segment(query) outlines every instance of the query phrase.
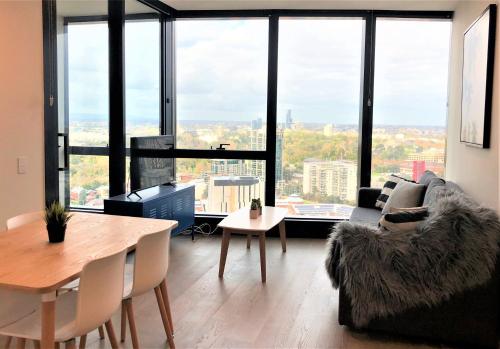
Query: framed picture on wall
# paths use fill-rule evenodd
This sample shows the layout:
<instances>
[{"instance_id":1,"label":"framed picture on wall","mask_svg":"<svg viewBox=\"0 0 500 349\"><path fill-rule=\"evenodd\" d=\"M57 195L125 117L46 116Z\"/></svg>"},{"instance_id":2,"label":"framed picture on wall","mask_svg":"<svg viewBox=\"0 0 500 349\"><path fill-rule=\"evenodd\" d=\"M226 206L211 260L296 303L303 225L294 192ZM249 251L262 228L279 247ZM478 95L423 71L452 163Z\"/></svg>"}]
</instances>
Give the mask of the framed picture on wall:
<instances>
[{"instance_id":1,"label":"framed picture on wall","mask_svg":"<svg viewBox=\"0 0 500 349\"><path fill-rule=\"evenodd\" d=\"M476 19L464 33L462 81L461 122L460 141L469 145L485 148L489 148L490 144L491 120L494 57L496 29L496 16L497 6L492 4Z\"/></svg>"}]
</instances>

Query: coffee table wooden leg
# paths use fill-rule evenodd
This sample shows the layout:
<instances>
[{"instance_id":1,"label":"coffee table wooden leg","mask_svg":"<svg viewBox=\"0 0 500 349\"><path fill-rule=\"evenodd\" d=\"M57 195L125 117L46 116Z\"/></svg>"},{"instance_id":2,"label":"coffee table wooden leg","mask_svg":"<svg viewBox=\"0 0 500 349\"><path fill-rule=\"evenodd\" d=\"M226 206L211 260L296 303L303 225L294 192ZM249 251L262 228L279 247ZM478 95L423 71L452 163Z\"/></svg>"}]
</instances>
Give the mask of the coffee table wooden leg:
<instances>
[{"instance_id":1,"label":"coffee table wooden leg","mask_svg":"<svg viewBox=\"0 0 500 349\"><path fill-rule=\"evenodd\" d=\"M229 230L224 228L223 233L221 247L220 263L219 268L219 278L222 278L224 273L225 265L228 251L230 236L230 232Z\"/></svg>"},{"instance_id":2,"label":"coffee table wooden leg","mask_svg":"<svg viewBox=\"0 0 500 349\"><path fill-rule=\"evenodd\" d=\"M285 252L286 252L286 233L285 226L285 222L284 220L279 223L279 230L282 247L282 251Z\"/></svg>"},{"instance_id":3,"label":"coffee table wooden leg","mask_svg":"<svg viewBox=\"0 0 500 349\"><path fill-rule=\"evenodd\" d=\"M41 325L41 348L54 348L55 326L55 310L56 292L50 292L42 295L42 302Z\"/></svg>"},{"instance_id":4,"label":"coffee table wooden leg","mask_svg":"<svg viewBox=\"0 0 500 349\"><path fill-rule=\"evenodd\" d=\"M251 234L247 234L247 249L250 249L251 244L251 240L252 236Z\"/></svg>"},{"instance_id":5,"label":"coffee table wooden leg","mask_svg":"<svg viewBox=\"0 0 500 349\"><path fill-rule=\"evenodd\" d=\"M260 257L261 269L261 278L263 283L267 282L266 281L266 259L265 240L265 233L263 232L259 234Z\"/></svg>"}]
</instances>

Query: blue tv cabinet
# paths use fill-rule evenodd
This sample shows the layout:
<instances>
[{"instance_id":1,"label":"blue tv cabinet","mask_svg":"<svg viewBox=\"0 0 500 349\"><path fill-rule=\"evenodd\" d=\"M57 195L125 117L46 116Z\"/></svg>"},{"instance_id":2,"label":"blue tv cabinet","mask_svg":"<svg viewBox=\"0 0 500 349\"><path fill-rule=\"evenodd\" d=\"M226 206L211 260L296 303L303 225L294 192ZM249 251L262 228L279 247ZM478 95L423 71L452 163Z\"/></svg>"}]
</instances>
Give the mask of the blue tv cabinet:
<instances>
[{"instance_id":1,"label":"blue tv cabinet","mask_svg":"<svg viewBox=\"0 0 500 349\"><path fill-rule=\"evenodd\" d=\"M172 231L172 235L177 235L183 231L190 229L194 239L194 232L195 192L195 185L176 184L174 185L165 185L157 186L139 191L140 198L134 194L128 197L124 194L112 197L104 200L104 213L108 214L174 220L178 221L178 227Z\"/></svg>"}]
</instances>

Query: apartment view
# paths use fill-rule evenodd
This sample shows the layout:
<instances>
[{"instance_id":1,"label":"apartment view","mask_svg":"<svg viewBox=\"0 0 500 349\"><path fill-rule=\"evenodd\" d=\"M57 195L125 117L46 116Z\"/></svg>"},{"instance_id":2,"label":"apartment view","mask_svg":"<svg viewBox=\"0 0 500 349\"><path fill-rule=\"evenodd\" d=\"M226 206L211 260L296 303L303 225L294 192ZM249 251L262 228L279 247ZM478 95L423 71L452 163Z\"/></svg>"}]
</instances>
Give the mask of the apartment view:
<instances>
[{"instance_id":1,"label":"apartment view","mask_svg":"<svg viewBox=\"0 0 500 349\"><path fill-rule=\"evenodd\" d=\"M500 255L499 46L497 38L497 1L469 0L351 0L212 0L1 0L0 7L0 195L0 346L22 348L309 348L499 348L500 320Z\"/></svg>"}]
</instances>

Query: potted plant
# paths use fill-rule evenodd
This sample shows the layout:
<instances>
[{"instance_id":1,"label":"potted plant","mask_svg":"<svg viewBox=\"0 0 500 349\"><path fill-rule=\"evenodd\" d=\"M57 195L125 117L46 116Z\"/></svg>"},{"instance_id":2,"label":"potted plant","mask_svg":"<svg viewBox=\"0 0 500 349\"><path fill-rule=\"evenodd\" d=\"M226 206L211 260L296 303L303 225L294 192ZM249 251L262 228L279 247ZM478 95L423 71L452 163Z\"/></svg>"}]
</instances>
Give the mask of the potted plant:
<instances>
[{"instance_id":1,"label":"potted plant","mask_svg":"<svg viewBox=\"0 0 500 349\"><path fill-rule=\"evenodd\" d=\"M250 209L250 218L252 219L256 219L259 217L260 213L260 211L257 199L252 199Z\"/></svg>"},{"instance_id":2,"label":"potted plant","mask_svg":"<svg viewBox=\"0 0 500 349\"><path fill-rule=\"evenodd\" d=\"M45 220L49 238L49 242L56 243L64 241L66 228L68 222L72 217L64 208L58 201L53 201L51 205L45 208L44 220Z\"/></svg>"},{"instance_id":3,"label":"potted plant","mask_svg":"<svg viewBox=\"0 0 500 349\"><path fill-rule=\"evenodd\" d=\"M262 215L262 206L260 198L255 199L257 200L257 204L259 211L259 215Z\"/></svg>"}]
</instances>

